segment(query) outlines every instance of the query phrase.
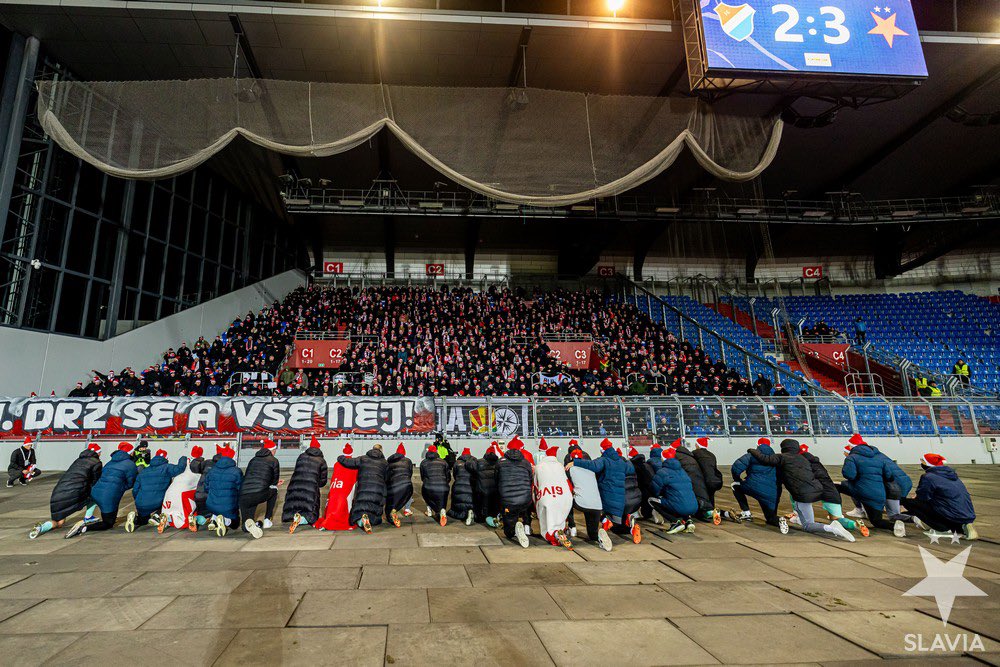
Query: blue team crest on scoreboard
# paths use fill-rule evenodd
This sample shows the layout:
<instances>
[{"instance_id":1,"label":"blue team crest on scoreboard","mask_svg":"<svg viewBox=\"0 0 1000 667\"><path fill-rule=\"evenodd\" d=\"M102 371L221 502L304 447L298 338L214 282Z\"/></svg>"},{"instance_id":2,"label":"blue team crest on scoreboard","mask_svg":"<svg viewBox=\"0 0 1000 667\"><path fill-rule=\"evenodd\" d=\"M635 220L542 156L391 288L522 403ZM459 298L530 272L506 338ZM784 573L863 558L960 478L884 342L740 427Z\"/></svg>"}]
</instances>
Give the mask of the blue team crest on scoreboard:
<instances>
[{"instance_id":1,"label":"blue team crest on scoreboard","mask_svg":"<svg viewBox=\"0 0 1000 667\"><path fill-rule=\"evenodd\" d=\"M719 18L722 30L730 37L738 41L743 41L753 34L755 9L747 4L733 6L721 3L714 8Z\"/></svg>"}]
</instances>

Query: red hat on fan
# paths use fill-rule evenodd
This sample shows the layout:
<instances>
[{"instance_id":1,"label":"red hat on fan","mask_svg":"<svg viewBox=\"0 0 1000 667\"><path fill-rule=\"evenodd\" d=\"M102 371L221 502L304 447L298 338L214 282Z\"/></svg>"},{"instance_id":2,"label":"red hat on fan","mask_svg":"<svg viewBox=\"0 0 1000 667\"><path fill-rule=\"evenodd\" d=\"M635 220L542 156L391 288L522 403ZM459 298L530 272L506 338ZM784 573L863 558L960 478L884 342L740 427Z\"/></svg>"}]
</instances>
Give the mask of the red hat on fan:
<instances>
[{"instance_id":1,"label":"red hat on fan","mask_svg":"<svg viewBox=\"0 0 1000 667\"><path fill-rule=\"evenodd\" d=\"M579 446L579 444L577 439L574 438L569 440L568 446Z\"/></svg>"},{"instance_id":2,"label":"red hat on fan","mask_svg":"<svg viewBox=\"0 0 1000 667\"><path fill-rule=\"evenodd\" d=\"M405 456L406 454L404 443L400 442L396 450L396 453Z\"/></svg>"},{"instance_id":3,"label":"red hat on fan","mask_svg":"<svg viewBox=\"0 0 1000 667\"><path fill-rule=\"evenodd\" d=\"M462 450L462 452L460 456L471 456L471 452L470 448L467 447Z\"/></svg>"},{"instance_id":4,"label":"red hat on fan","mask_svg":"<svg viewBox=\"0 0 1000 667\"><path fill-rule=\"evenodd\" d=\"M853 446L849 444L848 444L844 446L843 450L844 456L849 456L853 447Z\"/></svg>"},{"instance_id":5,"label":"red hat on fan","mask_svg":"<svg viewBox=\"0 0 1000 667\"><path fill-rule=\"evenodd\" d=\"M676 456L676 449L672 447L665 450L662 454L663 458L668 459L674 459Z\"/></svg>"},{"instance_id":6,"label":"red hat on fan","mask_svg":"<svg viewBox=\"0 0 1000 667\"><path fill-rule=\"evenodd\" d=\"M222 454L223 450L225 446L224 444L216 444L215 448L216 450L216 454Z\"/></svg>"},{"instance_id":7,"label":"red hat on fan","mask_svg":"<svg viewBox=\"0 0 1000 667\"><path fill-rule=\"evenodd\" d=\"M91 442L87 447L88 450L93 451L99 454L101 450L101 449L100 445L94 442Z\"/></svg>"},{"instance_id":8,"label":"red hat on fan","mask_svg":"<svg viewBox=\"0 0 1000 667\"><path fill-rule=\"evenodd\" d=\"M708 448L709 444L709 437L701 437L696 440L696 446L703 448Z\"/></svg>"},{"instance_id":9,"label":"red hat on fan","mask_svg":"<svg viewBox=\"0 0 1000 667\"><path fill-rule=\"evenodd\" d=\"M433 453L437 453L437 449L436 445L431 444L428 448L428 452Z\"/></svg>"},{"instance_id":10,"label":"red hat on fan","mask_svg":"<svg viewBox=\"0 0 1000 667\"><path fill-rule=\"evenodd\" d=\"M234 449L230 446L228 444L224 444L219 452L222 457L227 458L235 458L236 453Z\"/></svg>"},{"instance_id":11,"label":"red hat on fan","mask_svg":"<svg viewBox=\"0 0 1000 667\"><path fill-rule=\"evenodd\" d=\"M126 442L121 442L118 446L118 450L128 453L132 451L133 447L130 443Z\"/></svg>"},{"instance_id":12,"label":"red hat on fan","mask_svg":"<svg viewBox=\"0 0 1000 667\"><path fill-rule=\"evenodd\" d=\"M677 439L671 443L670 448L676 449L683 445L683 442L681 438Z\"/></svg>"},{"instance_id":13,"label":"red hat on fan","mask_svg":"<svg viewBox=\"0 0 1000 667\"><path fill-rule=\"evenodd\" d=\"M639 453L633 445L628 451L628 455L630 459L631 458L638 456Z\"/></svg>"},{"instance_id":14,"label":"red hat on fan","mask_svg":"<svg viewBox=\"0 0 1000 667\"><path fill-rule=\"evenodd\" d=\"M351 456L353 453L353 449L349 443L347 443L343 449L343 454L347 456Z\"/></svg>"},{"instance_id":15,"label":"red hat on fan","mask_svg":"<svg viewBox=\"0 0 1000 667\"><path fill-rule=\"evenodd\" d=\"M154 457L158 457L163 456L161 457L167 458L168 454L166 450L162 449L159 449L155 452Z\"/></svg>"},{"instance_id":16,"label":"red hat on fan","mask_svg":"<svg viewBox=\"0 0 1000 667\"><path fill-rule=\"evenodd\" d=\"M191 455L192 458L198 458L203 456L204 452L203 448L198 445L192 446Z\"/></svg>"},{"instance_id":17,"label":"red hat on fan","mask_svg":"<svg viewBox=\"0 0 1000 667\"><path fill-rule=\"evenodd\" d=\"M32 444L32 440L30 435L26 435L24 439L23 444Z\"/></svg>"},{"instance_id":18,"label":"red hat on fan","mask_svg":"<svg viewBox=\"0 0 1000 667\"><path fill-rule=\"evenodd\" d=\"M810 450L809 449L808 445L804 443L801 443L799 448L799 452L802 453L806 453Z\"/></svg>"},{"instance_id":19,"label":"red hat on fan","mask_svg":"<svg viewBox=\"0 0 1000 667\"><path fill-rule=\"evenodd\" d=\"M516 435L512 440L510 440L507 446L507 449L524 449L524 444Z\"/></svg>"},{"instance_id":20,"label":"red hat on fan","mask_svg":"<svg viewBox=\"0 0 1000 667\"><path fill-rule=\"evenodd\" d=\"M855 433L849 440L850 444L855 446L862 445L866 445L868 444L860 434Z\"/></svg>"},{"instance_id":21,"label":"red hat on fan","mask_svg":"<svg viewBox=\"0 0 1000 667\"><path fill-rule=\"evenodd\" d=\"M600 442L600 447L602 451L607 450L613 448L613 444L607 437Z\"/></svg>"},{"instance_id":22,"label":"red hat on fan","mask_svg":"<svg viewBox=\"0 0 1000 667\"><path fill-rule=\"evenodd\" d=\"M661 449L661 444L657 442L654 442L651 446L651 450L654 449Z\"/></svg>"},{"instance_id":23,"label":"red hat on fan","mask_svg":"<svg viewBox=\"0 0 1000 667\"><path fill-rule=\"evenodd\" d=\"M547 449L546 454L547 456L556 457L558 452L558 446L554 446Z\"/></svg>"},{"instance_id":24,"label":"red hat on fan","mask_svg":"<svg viewBox=\"0 0 1000 667\"><path fill-rule=\"evenodd\" d=\"M771 446L771 442L769 438L765 437L762 437L758 439L757 444L758 447L763 446Z\"/></svg>"},{"instance_id":25,"label":"red hat on fan","mask_svg":"<svg viewBox=\"0 0 1000 667\"><path fill-rule=\"evenodd\" d=\"M571 451L570 455L572 459L582 459L584 456L583 450L578 448Z\"/></svg>"},{"instance_id":26,"label":"red hat on fan","mask_svg":"<svg viewBox=\"0 0 1000 667\"><path fill-rule=\"evenodd\" d=\"M539 451L545 451L549 448L546 442L544 437L542 437L539 442Z\"/></svg>"},{"instance_id":27,"label":"red hat on fan","mask_svg":"<svg viewBox=\"0 0 1000 667\"><path fill-rule=\"evenodd\" d=\"M321 445L317 438L313 435L314 436L311 436L310 442L308 447L311 448L317 448L317 449L321 448Z\"/></svg>"},{"instance_id":28,"label":"red hat on fan","mask_svg":"<svg viewBox=\"0 0 1000 667\"><path fill-rule=\"evenodd\" d=\"M262 445L264 449L274 449L278 446L277 445L273 440L269 439L265 439Z\"/></svg>"},{"instance_id":29,"label":"red hat on fan","mask_svg":"<svg viewBox=\"0 0 1000 667\"><path fill-rule=\"evenodd\" d=\"M922 456L921 461L924 464L930 467L941 466L946 464L947 460L941 455L934 453L927 453Z\"/></svg>"}]
</instances>

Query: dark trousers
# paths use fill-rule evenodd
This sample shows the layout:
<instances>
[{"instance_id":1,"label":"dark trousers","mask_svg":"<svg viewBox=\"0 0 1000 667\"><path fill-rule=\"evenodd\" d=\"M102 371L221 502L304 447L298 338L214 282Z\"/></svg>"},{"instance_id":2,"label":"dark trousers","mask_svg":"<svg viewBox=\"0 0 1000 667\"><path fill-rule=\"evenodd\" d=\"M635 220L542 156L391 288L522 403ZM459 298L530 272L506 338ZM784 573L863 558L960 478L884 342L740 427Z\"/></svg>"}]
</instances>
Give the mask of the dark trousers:
<instances>
[{"instance_id":1,"label":"dark trousers","mask_svg":"<svg viewBox=\"0 0 1000 667\"><path fill-rule=\"evenodd\" d=\"M929 503L913 498L905 498L900 501L904 508L911 514L915 515L924 523L934 530L939 531L962 532L963 528L963 524L958 523L941 515Z\"/></svg>"},{"instance_id":2,"label":"dark trousers","mask_svg":"<svg viewBox=\"0 0 1000 667\"><path fill-rule=\"evenodd\" d=\"M578 508L584 515L587 538L591 541L596 541L602 521L602 512L598 510ZM572 511L570 514L570 527L576 527L575 520Z\"/></svg>"},{"instance_id":3,"label":"dark trousers","mask_svg":"<svg viewBox=\"0 0 1000 667\"><path fill-rule=\"evenodd\" d=\"M277 489L269 488L259 492L243 495L240 498L240 515L243 522L248 519L255 520L255 516L257 508L261 503L266 503L265 518L269 520L272 518L275 508L277 497ZM246 532L245 526L241 527Z\"/></svg>"},{"instance_id":4,"label":"dark trousers","mask_svg":"<svg viewBox=\"0 0 1000 667\"><path fill-rule=\"evenodd\" d=\"M657 498L650 498L649 501L651 508L661 515L667 522L672 522L680 520L685 521L689 521L693 518L689 515L684 516L677 514L665 505Z\"/></svg>"},{"instance_id":5,"label":"dark trousers","mask_svg":"<svg viewBox=\"0 0 1000 667\"><path fill-rule=\"evenodd\" d=\"M861 506L865 511L869 523L876 528L887 530L892 530L894 522L882 516L884 507L877 507L852 493L852 485L846 481L835 484L841 494L851 496L855 503Z\"/></svg>"},{"instance_id":6,"label":"dark trousers","mask_svg":"<svg viewBox=\"0 0 1000 667\"><path fill-rule=\"evenodd\" d=\"M734 482L731 486L735 498L741 510L746 512L750 512L748 497L754 497L760 506L765 518L766 523L770 525L778 525L777 507L761 500L761 499L746 493L740 482Z\"/></svg>"},{"instance_id":7,"label":"dark trousers","mask_svg":"<svg viewBox=\"0 0 1000 667\"><path fill-rule=\"evenodd\" d=\"M114 527L118 517L118 511L116 510L112 513L107 513L101 512L101 522L93 524L87 527L87 532L104 531L112 529Z\"/></svg>"},{"instance_id":8,"label":"dark trousers","mask_svg":"<svg viewBox=\"0 0 1000 667\"><path fill-rule=\"evenodd\" d=\"M476 522L482 523L490 516L495 517L500 514L500 505L499 496L495 493L491 494L476 494L474 510L476 515Z\"/></svg>"},{"instance_id":9,"label":"dark trousers","mask_svg":"<svg viewBox=\"0 0 1000 667\"><path fill-rule=\"evenodd\" d=\"M518 506L505 506L502 508L501 515L504 535L511 540L515 535L515 527L518 520L524 521L525 525L530 525L531 519L531 503Z\"/></svg>"}]
</instances>

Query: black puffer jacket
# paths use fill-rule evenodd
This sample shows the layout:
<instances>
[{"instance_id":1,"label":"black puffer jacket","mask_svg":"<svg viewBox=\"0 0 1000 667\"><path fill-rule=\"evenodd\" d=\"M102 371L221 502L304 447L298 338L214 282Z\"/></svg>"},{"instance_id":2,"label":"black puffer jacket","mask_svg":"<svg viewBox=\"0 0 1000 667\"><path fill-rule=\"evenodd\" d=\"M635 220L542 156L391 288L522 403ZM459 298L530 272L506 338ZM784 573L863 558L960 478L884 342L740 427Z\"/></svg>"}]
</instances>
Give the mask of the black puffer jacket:
<instances>
[{"instance_id":1,"label":"black puffer jacket","mask_svg":"<svg viewBox=\"0 0 1000 667\"><path fill-rule=\"evenodd\" d=\"M521 451L512 449L507 451L497 464L497 483L501 507L528 507L532 502L533 473L531 464L527 461Z\"/></svg>"},{"instance_id":2,"label":"black puffer jacket","mask_svg":"<svg viewBox=\"0 0 1000 667\"><path fill-rule=\"evenodd\" d=\"M639 506L640 512L643 517L648 518L651 516L650 507L647 502L651 495L651 488L654 472L643 454L638 454L630 459L636 472L636 480L641 496L641 502ZM626 487L626 505L629 506L628 489Z\"/></svg>"},{"instance_id":3,"label":"black puffer jacket","mask_svg":"<svg viewBox=\"0 0 1000 667\"><path fill-rule=\"evenodd\" d=\"M62 520L82 509L89 497L93 486L100 477L103 466L97 453L86 448L60 478L53 489L50 499L50 506L51 518L55 521Z\"/></svg>"},{"instance_id":4,"label":"black puffer jacket","mask_svg":"<svg viewBox=\"0 0 1000 667\"><path fill-rule=\"evenodd\" d=\"M638 478L633 466L631 473L626 472L624 488L625 489L624 516L625 517L639 511L642 501L642 493L638 482Z\"/></svg>"},{"instance_id":5,"label":"black puffer jacket","mask_svg":"<svg viewBox=\"0 0 1000 667\"><path fill-rule=\"evenodd\" d=\"M842 501L841 495L831 477L819 458L812 454L804 451L801 455L809 462L814 475L822 487L823 491L820 501L840 505Z\"/></svg>"},{"instance_id":6,"label":"black puffer jacket","mask_svg":"<svg viewBox=\"0 0 1000 667\"><path fill-rule=\"evenodd\" d=\"M218 461L221 457L221 454L216 454L212 459L206 460L202 457L192 460L190 465L192 471L200 475L195 492L195 505L197 513L204 513L207 499L207 495L204 489L205 478L208 472Z\"/></svg>"},{"instance_id":7,"label":"black puffer jacket","mask_svg":"<svg viewBox=\"0 0 1000 667\"><path fill-rule=\"evenodd\" d=\"M723 478L721 473L718 469L716 456L706 448L701 447L697 447L692 455L698 463L705 481L707 489L710 493L714 493L721 489L723 485Z\"/></svg>"},{"instance_id":8,"label":"black puffer jacket","mask_svg":"<svg viewBox=\"0 0 1000 667\"><path fill-rule=\"evenodd\" d=\"M388 464L380 448L373 448L362 456L352 458L343 455L338 458L338 462L348 468L359 470L355 489L355 493L349 521L356 525L363 515L367 514L371 525L378 525L382 522L387 490L386 483Z\"/></svg>"},{"instance_id":9,"label":"black puffer jacket","mask_svg":"<svg viewBox=\"0 0 1000 667\"><path fill-rule=\"evenodd\" d=\"M467 516L469 511L474 509L474 501L472 483L472 477L467 467L468 462L475 462L475 458L470 455L462 455L457 458L453 471L453 480L451 492L451 507L448 513L452 518L464 520Z\"/></svg>"},{"instance_id":10,"label":"black puffer jacket","mask_svg":"<svg viewBox=\"0 0 1000 667\"><path fill-rule=\"evenodd\" d=\"M466 462L466 469L471 473L475 508L476 522L484 522L487 516L498 516L500 507L496 473L499 458L494 452L490 451L484 455L483 459L472 459Z\"/></svg>"},{"instance_id":11,"label":"black puffer jacket","mask_svg":"<svg viewBox=\"0 0 1000 667\"><path fill-rule=\"evenodd\" d=\"M11 454L8 473L11 478L15 478L22 475L29 466L36 465L36 456L34 448L28 449L22 446L14 449Z\"/></svg>"},{"instance_id":12,"label":"black puffer jacket","mask_svg":"<svg viewBox=\"0 0 1000 667\"><path fill-rule=\"evenodd\" d=\"M435 452L428 451L420 465L420 473L422 485L421 491L424 501L435 516L439 515L441 509L445 509L447 505L451 475L448 463Z\"/></svg>"},{"instance_id":13,"label":"black puffer jacket","mask_svg":"<svg viewBox=\"0 0 1000 667\"><path fill-rule=\"evenodd\" d=\"M704 474L698 461L687 447L681 445L676 450L676 458L691 480L694 493L698 501L699 507L699 511L709 511L714 508L710 497Z\"/></svg>"},{"instance_id":14,"label":"black puffer jacket","mask_svg":"<svg viewBox=\"0 0 1000 667\"><path fill-rule=\"evenodd\" d=\"M276 486L280 476L279 463L270 450L262 447L249 462L246 468L240 493L240 498L258 494L265 491L272 486Z\"/></svg>"},{"instance_id":15,"label":"black puffer jacket","mask_svg":"<svg viewBox=\"0 0 1000 667\"><path fill-rule=\"evenodd\" d=\"M773 466L778 468L781 481L792 497L797 502L812 503L820 500L823 495L823 486L816 478L810 462L800 453L798 440L786 439L780 444L781 454L765 455L756 448L747 450L753 457L762 463Z\"/></svg>"},{"instance_id":16,"label":"black puffer jacket","mask_svg":"<svg viewBox=\"0 0 1000 667\"><path fill-rule=\"evenodd\" d=\"M402 510L412 498L413 494L413 462L403 454L397 453L392 454L387 460L388 471L387 476L387 488L386 511L397 510Z\"/></svg>"},{"instance_id":17,"label":"black puffer jacket","mask_svg":"<svg viewBox=\"0 0 1000 667\"><path fill-rule=\"evenodd\" d=\"M282 522L288 523L293 520L296 513L301 515L305 523L312 524L318 520L320 513L320 489L326 486L329 480L329 472L327 463L321 449L317 447L309 447L299 455L289 482L282 510Z\"/></svg>"}]
</instances>

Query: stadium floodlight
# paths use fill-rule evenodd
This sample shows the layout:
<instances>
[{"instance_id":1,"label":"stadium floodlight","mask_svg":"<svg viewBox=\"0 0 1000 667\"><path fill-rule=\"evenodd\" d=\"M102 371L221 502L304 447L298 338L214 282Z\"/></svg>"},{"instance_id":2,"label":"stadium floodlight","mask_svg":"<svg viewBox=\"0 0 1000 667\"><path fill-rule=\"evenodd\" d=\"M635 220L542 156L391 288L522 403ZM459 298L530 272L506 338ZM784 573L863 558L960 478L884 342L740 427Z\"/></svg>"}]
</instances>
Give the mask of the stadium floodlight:
<instances>
[{"instance_id":1,"label":"stadium floodlight","mask_svg":"<svg viewBox=\"0 0 1000 667\"><path fill-rule=\"evenodd\" d=\"M517 204L507 203L498 203L493 206L494 210L503 211L515 211L519 209L519 207Z\"/></svg>"},{"instance_id":2,"label":"stadium floodlight","mask_svg":"<svg viewBox=\"0 0 1000 667\"><path fill-rule=\"evenodd\" d=\"M339 199L339 206L352 207L361 207L365 205L365 201L358 199Z\"/></svg>"},{"instance_id":3,"label":"stadium floodlight","mask_svg":"<svg viewBox=\"0 0 1000 667\"><path fill-rule=\"evenodd\" d=\"M625 5L625 0L608 0L608 8L613 16L617 17L617 13L623 9Z\"/></svg>"},{"instance_id":4,"label":"stadium floodlight","mask_svg":"<svg viewBox=\"0 0 1000 667\"><path fill-rule=\"evenodd\" d=\"M802 213L802 217L809 218L821 218L831 214L827 211L821 210L809 210Z\"/></svg>"},{"instance_id":5,"label":"stadium floodlight","mask_svg":"<svg viewBox=\"0 0 1000 667\"><path fill-rule=\"evenodd\" d=\"M318 180L319 187L324 187L324 188L329 186L332 184L332 180L324 178L322 178Z\"/></svg>"},{"instance_id":6,"label":"stadium floodlight","mask_svg":"<svg viewBox=\"0 0 1000 667\"><path fill-rule=\"evenodd\" d=\"M976 214L989 212L992 209L988 206L970 206L968 207L964 207L961 209L961 213L966 214Z\"/></svg>"},{"instance_id":7,"label":"stadium floodlight","mask_svg":"<svg viewBox=\"0 0 1000 667\"><path fill-rule=\"evenodd\" d=\"M679 213L680 209L679 207L657 207L654 211L658 214L675 214Z\"/></svg>"},{"instance_id":8,"label":"stadium floodlight","mask_svg":"<svg viewBox=\"0 0 1000 667\"><path fill-rule=\"evenodd\" d=\"M914 217L920 213L916 210L901 210L899 211L893 211L892 217L897 218L901 218Z\"/></svg>"},{"instance_id":9,"label":"stadium floodlight","mask_svg":"<svg viewBox=\"0 0 1000 667\"><path fill-rule=\"evenodd\" d=\"M569 210L576 212L595 212L595 207L591 205L573 205Z\"/></svg>"},{"instance_id":10,"label":"stadium floodlight","mask_svg":"<svg viewBox=\"0 0 1000 667\"><path fill-rule=\"evenodd\" d=\"M418 203L418 207L422 209L444 209L444 203L437 201L422 201Z\"/></svg>"},{"instance_id":11,"label":"stadium floodlight","mask_svg":"<svg viewBox=\"0 0 1000 667\"><path fill-rule=\"evenodd\" d=\"M761 213L761 209L757 208L740 208L736 211L738 215L757 215Z\"/></svg>"}]
</instances>

